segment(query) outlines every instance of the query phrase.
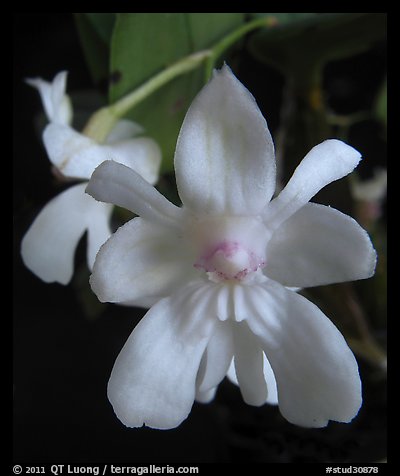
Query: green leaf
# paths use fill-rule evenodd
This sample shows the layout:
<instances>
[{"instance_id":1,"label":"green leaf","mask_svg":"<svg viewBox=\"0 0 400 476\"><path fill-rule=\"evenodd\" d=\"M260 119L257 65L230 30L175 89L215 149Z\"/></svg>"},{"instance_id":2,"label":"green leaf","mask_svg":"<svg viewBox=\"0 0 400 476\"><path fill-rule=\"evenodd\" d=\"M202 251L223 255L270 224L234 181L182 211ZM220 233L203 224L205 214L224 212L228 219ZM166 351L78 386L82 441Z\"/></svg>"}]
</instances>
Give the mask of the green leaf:
<instances>
[{"instance_id":1,"label":"green leaf","mask_svg":"<svg viewBox=\"0 0 400 476\"><path fill-rule=\"evenodd\" d=\"M258 60L268 63L286 73L301 69L318 66L319 67L329 61L351 56L366 50L375 42L385 38L386 28L386 13L322 13L312 14L308 17L299 17L295 20L278 23L270 28L266 28L254 35L249 44L250 51Z\"/></svg>"},{"instance_id":2,"label":"green leaf","mask_svg":"<svg viewBox=\"0 0 400 476\"><path fill-rule=\"evenodd\" d=\"M258 18L265 17L270 27L293 24L320 14L317 13L249 13L250 18Z\"/></svg>"},{"instance_id":3,"label":"green leaf","mask_svg":"<svg viewBox=\"0 0 400 476\"><path fill-rule=\"evenodd\" d=\"M109 46L110 44L116 17L116 13L83 13L91 24L93 28L104 43Z\"/></svg>"},{"instance_id":4,"label":"green leaf","mask_svg":"<svg viewBox=\"0 0 400 476\"><path fill-rule=\"evenodd\" d=\"M113 82L110 88L110 102L115 101L140 85L145 81L165 67L180 58L190 53L188 34L185 19L182 14L136 13L118 15L112 42L111 57L111 75Z\"/></svg>"},{"instance_id":5,"label":"green leaf","mask_svg":"<svg viewBox=\"0 0 400 476\"><path fill-rule=\"evenodd\" d=\"M376 118L387 128L387 78L385 78L376 98L374 110Z\"/></svg>"},{"instance_id":6,"label":"green leaf","mask_svg":"<svg viewBox=\"0 0 400 476\"><path fill-rule=\"evenodd\" d=\"M244 14L227 13L124 13L118 14L111 45L111 83L109 93L110 103L114 102L136 88L171 64L192 53L209 47L244 21ZM163 154L162 172L172 170L176 140L186 111L195 95L204 83L204 70L200 69L177 78L162 87L136 107L128 117L142 125L146 129L146 134L152 137L160 144Z\"/></svg>"},{"instance_id":7,"label":"green leaf","mask_svg":"<svg viewBox=\"0 0 400 476\"><path fill-rule=\"evenodd\" d=\"M75 13L75 22L82 46L83 52L87 62L90 72L95 83L107 82L109 75L109 65L110 45L112 33L115 21L115 13Z\"/></svg>"},{"instance_id":8,"label":"green leaf","mask_svg":"<svg viewBox=\"0 0 400 476\"><path fill-rule=\"evenodd\" d=\"M189 37L191 41L191 47L192 51L195 51L207 48L237 27L241 25L244 21L244 14L240 13L187 13L186 15Z\"/></svg>"}]
</instances>

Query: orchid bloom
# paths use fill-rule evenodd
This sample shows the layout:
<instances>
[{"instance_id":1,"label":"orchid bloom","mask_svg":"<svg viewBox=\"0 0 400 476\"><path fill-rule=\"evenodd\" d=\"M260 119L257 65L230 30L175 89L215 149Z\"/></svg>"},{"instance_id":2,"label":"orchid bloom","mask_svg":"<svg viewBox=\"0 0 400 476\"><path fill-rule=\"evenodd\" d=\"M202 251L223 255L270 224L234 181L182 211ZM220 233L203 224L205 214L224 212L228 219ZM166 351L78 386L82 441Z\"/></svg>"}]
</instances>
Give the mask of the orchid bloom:
<instances>
[{"instance_id":1,"label":"orchid bloom","mask_svg":"<svg viewBox=\"0 0 400 476\"><path fill-rule=\"evenodd\" d=\"M114 365L108 385L108 396L118 418L128 427L147 426L160 429L176 428L188 415L195 400L209 402L232 363L244 402L259 407L269 399L277 400L282 414L289 422L306 427L323 427L331 420L349 423L357 413L362 403L360 378L355 358L340 332L318 307L292 289L371 277L374 271L376 255L367 233L350 217L330 207L308 202L325 185L350 173L361 159L358 151L338 140L328 140L316 146L306 155L281 193L273 199L276 177L274 147L267 125L253 97L225 65L200 92L188 110L178 138L175 156L176 179L182 207L175 206L133 171L112 161L106 161L95 170L86 191L97 199L128 208L139 215L118 229L99 250L90 280L92 288L101 301L151 307L127 340Z\"/></svg>"},{"instance_id":2,"label":"orchid bloom","mask_svg":"<svg viewBox=\"0 0 400 476\"><path fill-rule=\"evenodd\" d=\"M97 251L112 233L109 224L111 214L113 209L112 205L100 203L85 193L87 182L95 168L104 160L112 159L133 169L153 185L157 180L161 157L159 147L152 139L141 137L132 137L143 131L133 122L125 120L119 121L107 137L106 143L102 145L74 130L70 125L72 118L71 102L65 92L67 72L59 72L51 83L39 78L27 80L29 84L38 89L49 124L44 129L43 140L48 156L54 167L57 175L70 179L84 180L84 182L70 187L51 200L41 211L23 238L21 246L21 255L26 266L43 281L67 284L73 275L74 253L78 243L83 234L88 230L87 257L88 267L92 268Z\"/></svg>"}]
</instances>

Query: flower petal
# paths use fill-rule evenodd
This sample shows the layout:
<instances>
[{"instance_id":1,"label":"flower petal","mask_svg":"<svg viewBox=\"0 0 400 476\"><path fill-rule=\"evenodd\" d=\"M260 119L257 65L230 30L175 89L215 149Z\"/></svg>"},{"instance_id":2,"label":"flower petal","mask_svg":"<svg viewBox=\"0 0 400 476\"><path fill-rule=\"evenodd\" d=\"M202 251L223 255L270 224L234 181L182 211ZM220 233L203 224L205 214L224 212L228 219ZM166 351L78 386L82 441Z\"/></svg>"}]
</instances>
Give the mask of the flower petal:
<instances>
[{"instance_id":1,"label":"flower petal","mask_svg":"<svg viewBox=\"0 0 400 476\"><path fill-rule=\"evenodd\" d=\"M87 261L89 269L92 270L93 268L96 256L100 248L112 234L110 227L110 220L113 209L113 205L98 202L93 200L94 202L91 208L91 213L87 217L87 229L88 233L87 240ZM89 196L85 194L87 198Z\"/></svg>"},{"instance_id":2,"label":"flower petal","mask_svg":"<svg viewBox=\"0 0 400 476\"><path fill-rule=\"evenodd\" d=\"M267 398L266 403L273 405L277 405L278 401L277 386L276 381L271 365L266 356L263 352L263 367L264 377L267 387Z\"/></svg>"},{"instance_id":3,"label":"flower petal","mask_svg":"<svg viewBox=\"0 0 400 476\"><path fill-rule=\"evenodd\" d=\"M357 165L361 158L360 153L340 140L332 139L327 140L316 146L306 155L293 174L286 186L275 199L272 200L266 207L264 211L264 217L265 221L271 229L275 229L283 222L292 215L310 200L317 192L328 184L349 174Z\"/></svg>"},{"instance_id":4,"label":"flower petal","mask_svg":"<svg viewBox=\"0 0 400 476\"><path fill-rule=\"evenodd\" d=\"M102 153L100 157L98 155L98 146L95 141L79 133L68 126L54 123L50 123L45 129L43 133L43 141L50 161L66 176L76 178L89 179L95 167L105 159ZM72 169L69 164L71 157L79 153L85 153L86 157L86 161L81 161L80 166L75 163Z\"/></svg>"},{"instance_id":5,"label":"flower petal","mask_svg":"<svg viewBox=\"0 0 400 476\"><path fill-rule=\"evenodd\" d=\"M155 184L159 177L159 171L161 163L161 150L155 141L146 137L141 137L118 142L108 146L102 146L104 153L108 158L111 157L113 161L120 163L129 167L151 184ZM83 155L79 160L85 160Z\"/></svg>"},{"instance_id":6,"label":"flower petal","mask_svg":"<svg viewBox=\"0 0 400 476\"><path fill-rule=\"evenodd\" d=\"M234 332L234 362L236 374L243 400L249 405L260 406L266 402L267 396L267 388L263 371L263 353L261 348L255 337L250 331L246 322L237 323L233 326Z\"/></svg>"},{"instance_id":7,"label":"flower petal","mask_svg":"<svg viewBox=\"0 0 400 476\"><path fill-rule=\"evenodd\" d=\"M52 83L47 82L40 78L33 78L25 80L27 83L38 90L45 110L46 115L49 121L52 122L66 125L71 123L72 119L72 109L69 97L65 94L66 88L67 72L63 71L55 76Z\"/></svg>"},{"instance_id":8,"label":"flower petal","mask_svg":"<svg viewBox=\"0 0 400 476\"><path fill-rule=\"evenodd\" d=\"M183 210L171 203L152 186L133 170L121 164L111 161L105 161L95 170L87 187L86 192L93 196L97 200L114 204L128 209L146 219L152 222L160 224L164 226L176 228L180 226Z\"/></svg>"},{"instance_id":9,"label":"flower petal","mask_svg":"<svg viewBox=\"0 0 400 476\"><path fill-rule=\"evenodd\" d=\"M361 390L361 383L355 358L338 329L333 324L316 306L300 295L288 290L270 279L268 282L251 288L253 313L252 318L247 320L249 327L257 336L271 364L277 383L280 410L284 417L292 423L306 427L325 427L329 420L348 422L355 417L362 403Z\"/></svg>"},{"instance_id":10,"label":"flower petal","mask_svg":"<svg viewBox=\"0 0 400 476\"><path fill-rule=\"evenodd\" d=\"M281 225L274 233L268 245L267 258L267 265L264 269L264 273L272 279L286 286L299 287L307 287L355 280L367 278L373 275L376 261L376 253L367 232L352 218L330 207L312 203L308 203Z\"/></svg>"},{"instance_id":11,"label":"flower petal","mask_svg":"<svg viewBox=\"0 0 400 476\"><path fill-rule=\"evenodd\" d=\"M217 321L213 335L208 344L202 360L202 362L197 379L197 391L199 395L208 394L209 391L216 388L226 375L230 364L232 360L234 350L231 323Z\"/></svg>"},{"instance_id":12,"label":"flower petal","mask_svg":"<svg viewBox=\"0 0 400 476\"><path fill-rule=\"evenodd\" d=\"M278 405L278 399L276 381L270 363L263 352L263 366L264 378L266 383L267 389L267 396L266 403L273 405ZM239 387L239 383L237 378L236 371L233 358L228 369L227 376L230 381Z\"/></svg>"},{"instance_id":13,"label":"flower petal","mask_svg":"<svg viewBox=\"0 0 400 476\"><path fill-rule=\"evenodd\" d=\"M158 178L158 173L161 161L161 152L156 142L148 138L137 138L115 143L111 145L100 145L91 139L77 132L70 127L57 124L49 124L43 134L43 140L50 160L65 176L70 177L86 179L90 178L95 168L104 161L112 159L133 169L146 180L151 183L155 183Z\"/></svg>"},{"instance_id":14,"label":"flower petal","mask_svg":"<svg viewBox=\"0 0 400 476\"><path fill-rule=\"evenodd\" d=\"M101 249L97 256L90 282L93 290L101 302L127 302L133 305L142 305L144 298L146 304L153 303L162 298L167 296L197 273L195 269L187 265L187 261L191 259L185 251L185 247L180 241L179 236L168 229L145 221L140 218L136 218L121 226Z\"/></svg>"},{"instance_id":15,"label":"flower petal","mask_svg":"<svg viewBox=\"0 0 400 476\"><path fill-rule=\"evenodd\" d=\"M152 428L165 429L177 427L188 415L194 401L196 388L195 383L201 359L216 320L204 315L208 302L209 286L203 289L188 287L175 296L163 299L153 306L135 328L115 362L108 385L108 396L117 416L128 427L139 427L144 424ZM193 307L191 300L195 288L199 293L199 307Z\"/></svg>"},{"instance_id":16,"label":"flower petal","mask_svg":"<svg viewBox=\"0 0 400 476\"><path fill-rule=\"evenodd\" d=\"M265 205L273 194L275 186L275 164L273 143L266 123L252 95L233 74L226 64L202 90L194 100L185 117L178 139L175 156L175 167L179 194L184 205L196 212L205 212L209 214L217 214L222 213L236 215L258 213Z\"/></svg>"},{"instance_id":17,"label":"flower petal","mask_svg":"<svg viewBox=\"0 0 400 476\"><path fill-rule=\"evenodd\" d=\"M210 403L214 398L216 393L217 387L214 387L207 391L203 392L202 392L197 389L196 392L195 400L200 403L207 404L205 403Z\"/></svg>"},{"instance_id":18,"label":"flower petal","mask_svg":"<svg viewBox=\"0 0 400 476\"><path fill-rule=\"evenodd\" d=\"M100 240L96 232L97 222L101 221L100 228L104 228L104 221L108 218L110 211L109 206L101 205L83 192L87 184L80 184L69 188L50 201L41 211L23 238L21 245L21 255L26 266L45 282L58 282L66 285L72 277L74 261L74 253L79 240L89 226L92 230L91 237L96 239L89 245L91 257L95 252L95 248Z\"/></svg>"},{"instance_id":19,"label":"flower petal","mask_svg":"<svg viewBox=\"0 0 400 476\"><path fill-rule=\"evenodd\" d=\"M136 123L132 121L126 119L118 120L108 135L105 142L110 145L139 135L143 133L144 131L143 127Z\"/></svg>"}]
</instances>

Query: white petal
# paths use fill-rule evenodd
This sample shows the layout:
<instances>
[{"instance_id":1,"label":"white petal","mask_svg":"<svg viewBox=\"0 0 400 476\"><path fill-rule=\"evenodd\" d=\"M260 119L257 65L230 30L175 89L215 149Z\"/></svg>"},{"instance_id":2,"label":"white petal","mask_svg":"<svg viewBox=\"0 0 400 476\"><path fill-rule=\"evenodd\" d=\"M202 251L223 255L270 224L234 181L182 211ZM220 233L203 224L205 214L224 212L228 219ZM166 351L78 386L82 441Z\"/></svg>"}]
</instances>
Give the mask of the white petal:
<instances>
[{"instance_id":1,"label":"white petal","mask_svg":"<svg viewBox=\"0 0 400 476\"><path fill-rule=\"evenodd\" d=\"M151 308L132 333L115 362L108 385L108 396L117 416L128 427L139 427L144 424L152 428L165 429L176 427L188 416L195 398L195 383L200 361L215 322L204 314L208 301L207 294L209 289L199 290L202 298L200 308L192 307L191 299L194 289L182 289L182 293L177 300L173 297L164 299Z\"/></svg>"},{"instance_id":2,"label":"white petal","mask_svg":"<svg viewBox=\"0 0 400 476\"><path fill-rule=\"evenodd\" d=\"M306 427L325 427L329 420L348 422L355 417L362 403L361 390L361 383L355 358L338 329L333 324L317 307L302 296L288 290L279 284L270 280L261 286L251 287L253 313L253 317L247 320L249 327L257 336L270 363L276 378L280 411L287 420L295 424Z\"/></svg>"},{"instance_id":3,"label":"white petal","mask_svg":"<svg viewBox=\"0 0 400 476\"><path fill-rule=\"evenodd\" d=\"M216 388L226 375L233 356L233 339L231 323L218 321L215 327L214 333L208 344L202 360L202 362L197 379L197 391L201 394L208 394L209 391Z\"/></svg>"},{"instance_id":4,"label":"white petal","mask_svg":"<svg viewBox=\"0 0 400 476\"><path fill-rule=\"evenodd\" d=\"M82 235L89 226L92 228L92 237L96 240L90 245L91 249L90 255L95 254L94 250L99 238L95 232L97 226L96 222L101 221L104 227L104 222L109 216L109 207L104 207L104 204L100 204L84 193L86 184L80 184L69 188L50 201L41 211L23 238L21 246L21 252L24 263L28 268L45 282L58 282L65 285L72 279L75 249Z\"/></svg>"},{"instance_id":5,"label":"white petal","mask_svg":"<svg viewBox=\"0 0 400 476\"><path fill-rule=\"evenodd\" d=\"M234 361L233 358L228 369L227 374L227 378L233 383L238 386L239 384L237 378L236 372L234 364Z\"/></svg>"},{"instance_id":6,"label":"white petal","mask_svg":"<svg viewBox=\"0 0 400 476\"><path fill-rule=\"evenodd\" d=\"M266 266L263 271L267 276L287 286L300 287L307 287L355 280L367 278L373 275L376 261L376 253L367 232L352 218L332 208L312 203L308 203L286 221L276 230L268 244Z\"/></svg>"},{"instance_id":7,"label":"white petal","mask_svg":"<svg viewBox=\"0 0 400 476\"><path fill-rule=\"evenodd\" d=\"M155 183L158 178L158 174L161 161L161 152L156 142L148 138L138 138L115 143L111 145L100 145L91 139L77 132L70 127L57 124L49 124L43 134L43 140L50 160L65 176L70 177L86 179L90 178L95 168L100 165L103 161L112 159L133 169L150 183Z\"/></svg>"},{"instance_id":8,"label":"white petal","mask_svg":"<svg viewBox=\"0 0 400 476\"><path fill-rule=\"evenodd\" d=\"M151 303L168 295L198 272L190 264L192 259L185 252L184 244L177 235L168 229L145 221L140 218L135 218L119 228L101 249L97 256L90 282L93 290L101 302L128 302L133 305L137 300L137 305L141 305L144 299Z\"/></svg>"},{"instance_id":9,"label":"white petal","mask_svg":"<svg viewBox=\"0 0 400 476\"><path fill-rule=\"evenodd\" d=\"M353 181L350 183L352 196L357 200L371 202L379 202L383 200L386 195L387 189L387 170L383 168L379 167L374 169L372 178L364 180L360 180L360 178L356 176L353 177Z\"/></svg>"},{"instance_id":10,"label":"white petal","mask_svg":"<svg viewBox=\"0 0 400 476\"><path fill-rule=\"evenodd\" d=\"M177 207L170 202L138 174L130 168L112 161L106 161L99 166L94 172L89 183L86 191L97 200L114 204L128 209L146 219L152 222L166 226L175 228L180 226L183 210Z\"/></svg>"},{"instance_id":11,"label":"white petal","mask_svg":"<svg viewBox=\"0 0 400 476\"><path fill-rule=\"evenodd\" d=\"M278 403L277 387L275 377L271 366L269 362L264 353L263 354L263 367L264 377L267 387L267 396L266 403L273 405L277 405ZM227 373L227 378L233 383L239 387L239 384L236 373L234 362L233 358L232 360Z\"/></svg>"},{"instance_id":12,"label":"white petal","mask_svg":"<svg viewBox=\"0 0 400 476\"><path fill-rule=\"evenodd\" d=\"M113 207L112 205L98 202L93 199L93 205L91 208L92 212L87 217L87 229L88 233L87 240L87 261L89 269L92 271L96 256L100 248L112 234L110 226L110 218L112 213ZM86 197L93 198L86 194Z\"/></svg>"},{"instance_id":13,"label":"white petal","mask_svg":"<svg viewBox=\"0 0 400 476\"><path fill-rule=\"evenodd\" d=\"M246 289L248 288L239 284L233 287L233 304L234 310L233 312L235 321L240 322L244 320L248 317L248 309L246 305Z\"/></svg>"},{"instance_id":14,"label":"white petal","mask_svg":"<svg viewBox=\"0 0 400 476\"><path fill-rule=\"evenodd\" d=\"M277 386L275 377L271 366L265 354L263 354L263 367L264 377L267 387L267 398L266 403L273 405L277 405L278 401Z\"/></svg>"},{"instance_id":15,"label":"white petal","mask_svg":"<svg viewBox=\"0 0 400 476\"><path fill-rule=\"evenodd\" d=\"M47 117L50 122L67 125L72 121L72 109L69 97L65 94L66 86L67 72L63 71L56 75L52 83L47 82L40 78L26 79L28 84L38 89L45 111Z\"/></svg>"},{"instance_id":16,"label":"white petal","mask_svg":"<svg viewBox=\"0 0 400 476\"><path fill-rule=\"evenodd\" d=\"M65 176L74 178L89 179L95 167L105 159L100 149L100 158L99 155L99 146L91 139L79 133L68 126L52 123L50 123L45 129L43 133L43 142L50 160ZM85 154L85 161L73 162L73 167L70 166L71 158L76 154Z\"/></svg>"},{"instance_id":17,"label":"white petal","mask_svg":"<svg viewBox=\"0 0 400 476\"><path fill-rule=\"evenodd\" d=\"M263 405L266 401L268 393L263 371L263 352L255 337L250 331L246 323L244 322L233 325L234 333L234 362L237 378L243 399L248 404L258 406Z\"/></svg>"},{"instance_id":18,"label":"white petal","mask_svg":"<svg viewBox=\"0 0 400 476\"><path fill-rule=\"evenodd\" d=\"M215 387L207 391L203 392L202 392L197 389L195 397L195 399L197 402L205 404L206 403L210 403L214 398L216 393L217 387Z\"/></svg>"},{"instance_id":19,"label":"white petal","mask_svg":"<svg viewBox=\"0 0 400 476\"><path fill-rule=\"evenodd\" d=\"M159 147L155 141L149 138L143 137L117 142L111 145L101 147L105 157L110 158L114 161L120 163L129 167L151 184L155 184L158 180L161 161L161 152ZM85 157L79 157L79 160L84 160Z\"/></svg>"},{"instance_id":20,"label":"white petal","mask_svg":"<svg viewBox=\"0 0 400 476\"><path fill-rule=\"evenodd\" d=\"M216 303L217 316L220 321L225 321L230 318L234 318L234 310L233 303L232 294L231 290L229 286L221 285L219 291L217 295L217 305Z\"/></svg>"},{"instance_id":21,"label":"white petal","mask_svg":"<svg viewBox=\"0 0 400 476\"><path fill-rule=\"evenodd\" d=\"M267 205L264 211L264 215L265 221L271 229L277 228L280 224L292 215L310 200L317 192L328 184L349 174L357 165L361 158L360 153L340 140L332 139L327 140L316 146L307 154L296 169L288 183L278 196Z\"/></svg>"},{"instance_id":22,"label":"white petal","mask_svg":"<svg viewBox=\"0 0 400 476\"><path fill-rule=\"evenodd\" d=\"M184 205L196 212L205 212L209 214L217 214L222 213L234 215L249 214L256 214L264 207L273 194L275 186L275 164L273 143L266 123L252 95L237 79L228 67L224 66L200 92L191 105L184 120L178 139L175 156L175 167L179 194Z\"/></svg>"},{"instance_id":23,"label":"white petal","mask_svg":"<svg viewBox=\"0 0 400 476\"><path fill-rule=\"evenodd\" d=\"M120 119L115 125L108 135L105 142L110 145L117 142L126 140L127 139L132 138L144 132L143 127L136 123L132 121L125 119Z\"/></svg>"}]
</instances>

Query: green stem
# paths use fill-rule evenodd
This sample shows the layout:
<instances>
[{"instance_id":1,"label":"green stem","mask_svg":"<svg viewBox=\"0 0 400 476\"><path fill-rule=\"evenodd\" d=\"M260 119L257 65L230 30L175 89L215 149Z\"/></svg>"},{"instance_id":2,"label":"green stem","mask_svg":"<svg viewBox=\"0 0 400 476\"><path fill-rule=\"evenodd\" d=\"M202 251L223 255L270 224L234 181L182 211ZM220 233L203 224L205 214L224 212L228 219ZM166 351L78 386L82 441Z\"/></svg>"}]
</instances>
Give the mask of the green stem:
<instances>
[{"instance_id":1,"label":"green stem","mask_svg":"<svg viewBox=\"0 0 400 476\"><path fill-rule=\"evenodd\" d=\"M159 88L173 79L198 67L204 60L210 56L211 50L204 50L188 56L170 66L151 78L141 86L136 89L111 105L100 109L96 113L92 115L88 123L83 131L83 134L92 138L99 142L103 142L118 119L124 116L139 103Z\"/></svg>"},{"instance_id":2,"label":"green stem","mask_svg":"<svg viewBox=\"0 0 400 476\"><path fill-rule=\"evenodd\" d=\"M112 105L110 107L113 113L119 117L124 116L127 112L152 93L171 80L198 67L210 54L210 50L204 50L188 56L162 71L134 91Z\"/></svg>"},{"instance_id":3,"label":"green stem","mask_svg":"<svg viewBox=\"0 0 400 476\"><path fill-rule=\"evenodd\" d=\"M232 32L226 36L212 47L210 49L211 53L207 60L205 70L205 78L207 82L210 79L215 63L220 56L231 46L248 33L253 30L257 29L261 27L265 27L270 26L270 19L266 17L261 17L246 23Z\"/></svg>"},{"instance_id":4,"label":"green stem","mask_svg":"<svg viewBox=\"0 0 400 476\"><path fill-rule=\"evenodd\" d=\"M245 24L226 36L209 49L192 54L175 63L154 76L142 85L113 104L102 108L92 115L89 121L83 130L83 134L99 142L104 142L107 136L119 118L124 116L139 103L155 91L173 79L179 76L195 69L206 60L205 73L205 77L207 81L210 77L216 61L221 56L223 52L250 31L268 25L270 21L264 17L258 18Z\"/></svg>"}]
</instances>

